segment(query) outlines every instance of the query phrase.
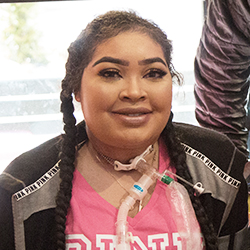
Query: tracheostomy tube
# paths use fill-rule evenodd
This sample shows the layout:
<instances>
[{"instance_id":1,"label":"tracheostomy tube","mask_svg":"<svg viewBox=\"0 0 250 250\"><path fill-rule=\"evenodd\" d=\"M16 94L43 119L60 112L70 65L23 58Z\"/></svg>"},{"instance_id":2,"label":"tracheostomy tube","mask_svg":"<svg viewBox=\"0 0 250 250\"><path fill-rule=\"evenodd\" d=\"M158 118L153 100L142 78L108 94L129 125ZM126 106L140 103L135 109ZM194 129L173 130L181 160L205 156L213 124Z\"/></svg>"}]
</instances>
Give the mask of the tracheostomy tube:
<instances>
[{"instance_id":1,"label":"tracheostomy tube","mask_svg":"<svg viewBox=\"0 0 250 250\"><path fill-rule=\"evenodd\" d=\"M129 194L122 203L119 209L117 218L116 227L117 243L116 250L130 250L130 242L133 241L133 237L128 231L128 225L127 218L129 210L133 208L134 205L137 200L141 201L147 193L149 187L158 179L162 181L168 185L173 179L163 174L160 174L156 169L152 167L143 159L139 159L136 164L136 169L143 174L141 178L136 182L134 184L130 190Z\"/></svg>"},{"instance_id":2,"label":"tracheostomy tube","mask_svg":"<svg viewBox=\"0 0 250 250\"><path fill-rule=\"evenodd\" d=\"M130 250L130 242L133 242L133 235L128 232L128 225L127 218L129 210L132 209L137 200L141 201L147 193L150 186L157 180L167 184L166 195L172 207L172 213L175 218L177 229L182 241L183 249L202 250L202 243L200 229L188 194L185 188L180 184L164 173L160 173L146 162L144 158L139 157L134 159L133 163L133 168L142 173L142 177L136 182L134 184L130 190L129 194L122 203L119 209L116 224L116 233L117 239L116 250ZM197 192L201 193L204 190L201 183L200 185L199 183ZM198 186L190 183L193 187Z\"/></svg>"}]
</instances>

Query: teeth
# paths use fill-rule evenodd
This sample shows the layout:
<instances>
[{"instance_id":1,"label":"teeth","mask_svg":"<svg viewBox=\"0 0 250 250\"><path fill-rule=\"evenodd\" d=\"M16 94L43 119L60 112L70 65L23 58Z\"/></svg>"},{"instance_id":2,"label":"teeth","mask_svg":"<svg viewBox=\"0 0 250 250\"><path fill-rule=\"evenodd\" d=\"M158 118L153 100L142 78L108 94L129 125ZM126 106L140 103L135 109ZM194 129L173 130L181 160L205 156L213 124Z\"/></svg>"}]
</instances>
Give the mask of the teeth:
<instances>
[{"instance_id":1,"label":"teeth","mask_svg":"<svg viewBox=\"0 0 250 250\"><path fill-rule=\"evenodd\" d=\"M134 117L142 115L142 113L137 113L139 114L126 114L130 117Z\"/></svg>"}]
</instances>

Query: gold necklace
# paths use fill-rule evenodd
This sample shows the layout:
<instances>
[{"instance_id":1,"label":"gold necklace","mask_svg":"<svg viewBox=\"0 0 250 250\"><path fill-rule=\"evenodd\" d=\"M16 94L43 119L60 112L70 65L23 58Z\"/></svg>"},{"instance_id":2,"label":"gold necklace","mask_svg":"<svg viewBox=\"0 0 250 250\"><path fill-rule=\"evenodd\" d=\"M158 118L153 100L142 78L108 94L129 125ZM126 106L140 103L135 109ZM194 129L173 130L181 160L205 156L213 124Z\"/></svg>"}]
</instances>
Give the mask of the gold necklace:
<instances>
[{"instance_id":1,"label":"gold necklace","mask_svg":"<svg viewBox=\"0 0 250 250\"><path fill-rule=\"evenodd\" d=\"M107 168L103 166L103 162L101 160L98 155L102 155L96 151L97 155L96 153L96 158L99 162L102 168L113 178L126 193L129 194L129 192L121 183L115 176L115 175L112 174ZM102 158L106 160L108 164L113 165L110 161L109 163L105 158Z\"/></svg>"},{"instance_id":2,"label":"gold necklace","mask_svg":"<svg viewBox=\"0 0 250 250\"><path fill-rule=\"evenodd\" d=\"M118 184L127 194L128 196L130 193L122 184L107 168L103 166L103 163L97 154L96 156L97 160L101 163L100 164L105 171L115 180ZM138 200L134 205L134 207L130 210L132 210L136 207L138 206L138 212L140 212L141 211L143 207L142 202L142 200ZM105 156L99 153L106 162L111 165L114 166L114 161L113 159L109 157L105 157ZM121 201L122 203L122 200Z\"/></svg>"},{"instance_id":3,"label":"gold necklace","mask_svg":"<svg viewBox=\"0 0 250 250\"><path fill-rule=\"evenodd\" d=\"M96 150L95 149L96 153L96 157L101 164L103 162L100 160L100 156L104 161L105 159L105 162L113 166L116 171L117 169L117 165L114 163L117 162L117 161L110 157L105 155L100 152L99 152ZM153 150L154 152L154 153L151 164L153 167L153 165L156 160L156 156L157 150L154 150L154 147L152 147L152 152L151 150L148 154L152 153ZM132 158L130 162L132 162L133 159ZM144 154L146 152L145 150ZM131 168L128 169L131 170ZM128 170L127 168L126 171ZM143 157L144 159L144 156Z\"/></svg>"},{"instance_id":4,"label":"gold necklace","mask_svg":"<svg viewBox=\"0 0 250 250\"><path fill-rule=\"evenodd\" d=\"M110 157L107 156L101 153L96 150L95 149L96 153L96 158L100 163L102 167L119 185L122 189L126 191L129 196L130 193L121 183L107 168L102 165L104 164L103 161L99 158L101 157L105 162L114 167L115 170L116 168L115 160ZM142 210L143 206L143 200L138 200L136 204L135 202L134 208L138 203L138 212L140 212ZM156 160L156 158L157 150L155 150L153 149L154 152L151 165L153 166L153 165ZM150 154L152 152L151 150Z\"/></svg>"}]
</instances>

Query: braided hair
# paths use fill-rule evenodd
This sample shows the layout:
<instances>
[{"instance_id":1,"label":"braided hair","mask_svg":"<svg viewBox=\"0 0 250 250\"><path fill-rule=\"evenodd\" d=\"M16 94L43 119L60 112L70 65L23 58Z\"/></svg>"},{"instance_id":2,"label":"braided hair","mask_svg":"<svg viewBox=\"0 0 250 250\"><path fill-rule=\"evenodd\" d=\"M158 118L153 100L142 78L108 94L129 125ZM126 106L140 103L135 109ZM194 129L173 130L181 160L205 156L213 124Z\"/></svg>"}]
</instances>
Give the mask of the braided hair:
<instances>
[{"instance_id":1,"label":"braided hair","mask_svg":"<svg viewBox=\"0 0 250 250\"><path fill-rule=\"evenodd\" d=\"M188 167L186 163L186 155L182 146L175 131L172 121L173 116L172 111L168 122L162 133L161 137L162 137L168 149L171 165L175 166L176 170L176 174L191 183L193 183ZM217 247L217 238L212 224L208 218L204 208L201 203L198 197L194 193L194 189L190 186L184 182L180 181L180 182L187 190L195 212L197 219L199 223L205 240L206 249L213 250L219 249Z\"/></svg>"},{"instance_id":2,"label":"braided hair","mask_svg":"<svg viewBox=\"0 0 250 250\"><path fill-rule=\"evenodd\" d=\"M148 35L152 39L161 46L166 61L173 80L181 85L182 77L174 68L172 64L172 46L171 42L163 31L154 23L140 17L135 12L117 11L111 11L98 17L88 24L86 28L70 46L68 50L69 54L66 66L66 75L62 82L61 99L61 112L63 113L64 129L65 132L60 153L60 177L61 181L59 190L56 199L56 217L57 231L56 235L57 243L57 250L65 250L65 224L71 197L73 173L75 169L75 160L77 152L77 139L78 135L75 116L74 115L73 94L77 94L81 87L81 80L84 70L90 62L98 45L111 38L116 36L121 33L128 31L137 32ZM174 132L174 128L172 124L172 118L170 117L169 121L162 133L164 139L168 149L171 161L176 168L177 174L189 181L192 181L188 168L186 164L185 153ZM216 249L216 236L203 208L198 198L194 196L193 189L183 184L187 189L203 234L205 238L207 249Z\"/></svg>"}]
</instances>

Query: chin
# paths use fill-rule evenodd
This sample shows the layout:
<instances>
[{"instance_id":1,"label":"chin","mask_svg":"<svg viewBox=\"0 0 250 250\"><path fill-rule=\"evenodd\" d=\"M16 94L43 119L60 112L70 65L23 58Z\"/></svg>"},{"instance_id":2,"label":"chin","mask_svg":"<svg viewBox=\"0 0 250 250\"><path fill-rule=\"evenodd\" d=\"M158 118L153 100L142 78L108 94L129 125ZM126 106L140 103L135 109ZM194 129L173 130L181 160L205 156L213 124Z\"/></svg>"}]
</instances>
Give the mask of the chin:
<instances>
[{"instance_id":1,"label":"chin","mask_svg":"<svg viewBox=\"0 0 250 250\"><path fill-rule=\"evenodd\" d=\"M147 138L137 137L127 136L126 138L118 140L119 144L118 145L119 147L123 147L128 149L131 148L146 148L150 145L154 144L158 139L158 137L151 138L153 137Z\"/></svg>"}]
</instances>

